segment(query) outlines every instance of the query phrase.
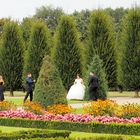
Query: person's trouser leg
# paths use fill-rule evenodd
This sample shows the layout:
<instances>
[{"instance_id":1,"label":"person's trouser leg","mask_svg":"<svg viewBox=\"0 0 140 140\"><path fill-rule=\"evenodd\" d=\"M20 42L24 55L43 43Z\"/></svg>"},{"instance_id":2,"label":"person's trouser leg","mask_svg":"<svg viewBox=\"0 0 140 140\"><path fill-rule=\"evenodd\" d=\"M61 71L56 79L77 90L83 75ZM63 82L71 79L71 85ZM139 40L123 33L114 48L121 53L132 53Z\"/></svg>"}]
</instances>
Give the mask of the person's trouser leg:
<instances>
[{"instance_id":1,"label":"person's trouser leg","mask_svg":"<svg viewBox=\"0 0 140 140\"><path fill-rule=\"evenodd\" d=\"M98 91L97 93L98 89L96 86L94 89L94 100L97 101L98 97Z\"/></svg>"},{"instance_id":2,"label":"person's trouser leg","mask_svg":"<svg viewBox=\"0 0 140 140\"><path fill-rule=\"evenodd\" d=\"M92 90L93 89L89 88L89 100L93 100L93 95Z\"/></svg>"},{"instance_id":3,"label":"person's trouser leg","mask_svg":"<svg viewBox=\"0 0 140 140\"><path fill-rule=\"evenodd\" d=\"M30 93L31 92L27 92L24 98L24 103L26 101Z\"/></svg>"},{"instance_id":4,"label":"person's trouser leg","mask_svg":"<svg viewBox=\"0 0 140 140\"><path fill-rule=\"evenodd\" d=\"M34 100L33 99L33 92L31 90L30 95L30 101Z\"/></svg>"}]
</instances>

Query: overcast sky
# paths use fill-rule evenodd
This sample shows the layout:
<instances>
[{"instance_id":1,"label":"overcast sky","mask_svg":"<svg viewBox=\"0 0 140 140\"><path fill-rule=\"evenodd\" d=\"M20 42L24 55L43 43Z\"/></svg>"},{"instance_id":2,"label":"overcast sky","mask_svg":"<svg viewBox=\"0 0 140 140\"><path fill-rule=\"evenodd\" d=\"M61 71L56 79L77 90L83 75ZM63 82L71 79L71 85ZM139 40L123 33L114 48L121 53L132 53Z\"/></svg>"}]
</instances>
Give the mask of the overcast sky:
<instances>
[{"instance_id":1,"label":"overcast sky","mask_svg":"<svg viewBox=\"0 0 140 140\"><path fill-rule=\"evenodd\" d=\"M22 20L23 17L32 16L35 12L36 8L38 8L43 5L50 5L54 7L59 7L63 8L63 10L67 13L71 13L75 10L79 11L83 9L88 9L103 8L110 7L114 9L115 8L120 7L129 8L135 5L136 4L140 6L140 0L0 0L0 18L6 17L10 17L13 19Z\"/></svg>"}]
</instances>

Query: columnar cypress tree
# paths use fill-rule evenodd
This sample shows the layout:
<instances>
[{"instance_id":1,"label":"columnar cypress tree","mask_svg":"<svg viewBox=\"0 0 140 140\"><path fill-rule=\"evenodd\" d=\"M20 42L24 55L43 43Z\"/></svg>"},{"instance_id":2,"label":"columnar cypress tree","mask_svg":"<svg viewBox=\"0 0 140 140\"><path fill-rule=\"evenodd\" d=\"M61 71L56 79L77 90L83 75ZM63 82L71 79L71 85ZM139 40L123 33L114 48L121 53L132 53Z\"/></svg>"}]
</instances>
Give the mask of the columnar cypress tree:
<instances>
[{"instance_id":1,"label":"columnar cypress tree","mask_svg":"<svg viewBox=\"0 0 140 140\"><path fill-rule=\"evenodd\" d=\"M53 62L48 55L44 59L43 64L40 71L39 77L35 86L34 97L34 101L39 103L46 107L49 105L53 104L57 104L61 103L65 104L67 103L66 99L66 95L65 90L60 77L57 69Z\"/></svg>"},{"instance_id":2,"label":"columnar cypress tree","mask_svg":"<svg viewBox=\"0 0 140 140\"><path fill-rule=\"evenodd\" d=\"M23 62L23 45L20 31L18 26L17 23L11 22L9 22L5 24L3 33L2 44L0 60L0 66L1 72L5 80L6 85L8 89L10 89L11 96L13 96L13 91L18 88L21 87L22 78Z\"/></svg>"},{"instance_id":3,"label":"columnar cypress tree","mask_svg":"<svg viewBox=\"0 0 140 140\"><path fill-rule=\"evenodd\" d=\"M105 67L105 71L107 75L107 79L108 81L109 87L113 87L116 86L117 77L116 66L115 49L115 38L114 38L112 22L111 17L108 16L105 12L101 10L96 10L98 11L94 11L91 17L89 28L89 47L88 60L89 64L92 60L93 56L97 54L103 61L103 66Z\"/></svg>"},{"instance_id":4,"label":"columnar cypress tree","mask_svg":"<svg viewBox=\"0 0 140 140\"><path fill-rule=\"evenodd\" d=\"M37 21L36 21L33 26L31 30L30 43L27 51L26 62L25 61L24 76L25 76L27 72L31 72L33 76L34 79L37 79L39 74L40 68L42 64L42 60L45 55L50 53L50 36L48 30L46 26L43 22Z\"/></svg>"},{"instance_id":5,"label":"columnar cypress tree","mask_svg":"<svg viewBox=\"0 0 140 140\"><path fill-rule=\"evenodd\" d=\"M124 49L124 53L122 61L123 80L122 78L125 87L130 90L135 90L136 92L136 96L138 96L138 93L140 89L140 8L134 8L129 12L124 21L123 28L124 29L122 35L123 45L122 45Z\"/></svg>"},{"instance_id":6,"label":"columnar cypress tree","mask_svg":"<svg viewBox=\"0 0 140 140\"><path fill-rule=\"evenodd\" d=\"M69 87L73 82L75 78L78 73L81 74L81 63L80 48L80 44L78 38L78 36L76 28L74 21L71 17L64 16L61 20L58 29L57 34L57 38L55 52L55 62L58 69L59 70L62 81L66 89L70 88Z\"/></svg>"},{"instance_id":7,"label":"columnar cypress tree","mask_svg":"<svg viewBox=\"0 0 140 140\"><path fill-rule=\"evenodd\" d=\"M89 78L89 76L90 72L94 71L96 74L98 78L99 82L98 95L98 99L106 99L107 95L107 89L108 89L106 77L105 70L103 66L103 62L99 57L98 55L95 55L92 60L90 64L88 69L87 74L85 81L86 81L86 87L88 87ZM85 99L88 99L89 95L88 90L88 88L86 90Z\"/></svg>"}]
</instances>

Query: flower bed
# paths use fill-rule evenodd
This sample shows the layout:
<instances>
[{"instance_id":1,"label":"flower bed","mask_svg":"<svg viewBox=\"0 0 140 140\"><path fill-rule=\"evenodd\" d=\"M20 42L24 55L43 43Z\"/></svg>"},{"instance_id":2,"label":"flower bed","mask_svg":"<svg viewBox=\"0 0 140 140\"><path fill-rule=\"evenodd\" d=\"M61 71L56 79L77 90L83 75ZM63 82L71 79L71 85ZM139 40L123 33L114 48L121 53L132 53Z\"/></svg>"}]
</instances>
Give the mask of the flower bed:
<instances>
[{"instance_id":1,"label":"flower bed","mask_svg":"<svg viewBox=\"0 0 140 140\"><path fill-rule=\"evenodd\" d=\"M125 119L116 117L102 116L94 117L90 115L86 114L70 114L60 115L56 115L48 113L44 115L37 115L33 113L22 110L10 110L8 111L0 111L0 117L7 118L24 118L36 120L56 120L61 121L78 122L82 122L86 123L96 121L94 122L109 123L140 123L140 117L128 119Z\"/></svg>"}]
</instances>

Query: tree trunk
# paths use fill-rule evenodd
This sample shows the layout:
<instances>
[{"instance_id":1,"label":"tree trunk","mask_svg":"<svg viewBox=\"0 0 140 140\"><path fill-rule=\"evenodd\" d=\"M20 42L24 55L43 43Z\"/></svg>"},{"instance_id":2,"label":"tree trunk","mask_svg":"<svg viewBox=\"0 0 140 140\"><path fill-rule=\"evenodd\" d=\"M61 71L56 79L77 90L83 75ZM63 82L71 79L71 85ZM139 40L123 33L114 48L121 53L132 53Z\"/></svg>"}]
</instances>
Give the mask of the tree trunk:
<instances>
[{"instance_id":1,"label":"tree trunk","mask_svg":"<svg viewBox=\"0 0 140 140\"><path fill-rule=\"evenodd\" d=\"M137 89L135 92L135 97L139 97L139 91Z\"/></svg>"},{"instance_id":2,"label":"tree trunk","mask_svg":"<svg viewBox=\"0 0 140 140\"><path fill-rule=\"evenodd\" d=\"M14 95L12 87L10 90L10 96L12 96L13 98Z\"/></svg>"}]
</instances>

